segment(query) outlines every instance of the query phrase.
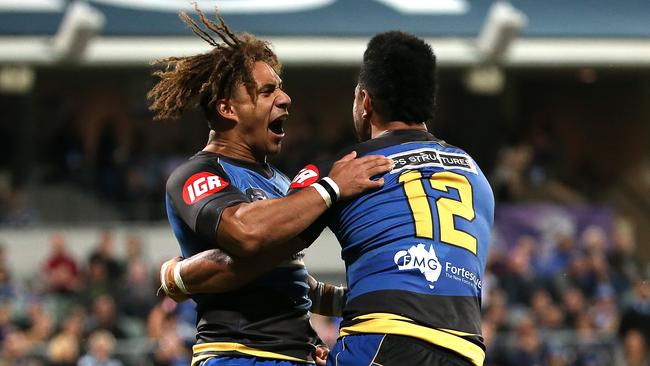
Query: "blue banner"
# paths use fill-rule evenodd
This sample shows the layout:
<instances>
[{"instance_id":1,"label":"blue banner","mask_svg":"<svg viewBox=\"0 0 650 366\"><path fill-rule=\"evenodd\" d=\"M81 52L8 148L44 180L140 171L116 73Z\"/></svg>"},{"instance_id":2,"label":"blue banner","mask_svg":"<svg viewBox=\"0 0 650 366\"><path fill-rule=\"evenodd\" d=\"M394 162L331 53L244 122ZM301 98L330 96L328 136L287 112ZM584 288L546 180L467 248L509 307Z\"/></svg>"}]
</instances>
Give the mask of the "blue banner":
<instances>
[{"instance_id":1,"label":"blue banner","mask_svg":"<svg viewBox=\"0 0 650 366\"><path fill-rule=\"evenodd\" d=\"M404 0L221 0L217 1L199 1L200 7L207 12L218 6L229 25L236 31L247 31L261 36L332 37L364 37L390 29L400 29L425 37L474 37L480 32L491 1L449 0L412 1ZM646 0L544 0L514 0L511 5L525 13L529 21L522 33L523 37L645 38L650 37L650 1ZM102 13L107 21L101 35L108 36L189 36L190 32L176 16L180 10L193 11L190 2L183 0L90 0L86 2ZM51 35L56 32L70 1L64 0L0 0L0 36L19 35Z\"/></svg>"}]
</instances>

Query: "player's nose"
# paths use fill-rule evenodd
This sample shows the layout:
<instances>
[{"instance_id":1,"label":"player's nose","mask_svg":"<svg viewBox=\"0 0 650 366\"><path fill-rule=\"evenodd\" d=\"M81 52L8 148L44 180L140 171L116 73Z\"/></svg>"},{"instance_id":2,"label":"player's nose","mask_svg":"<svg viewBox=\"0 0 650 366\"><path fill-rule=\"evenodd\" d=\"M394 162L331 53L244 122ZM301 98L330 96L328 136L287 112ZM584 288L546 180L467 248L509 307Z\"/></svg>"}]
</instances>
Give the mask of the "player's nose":
<instances>
[{"instance_id":1,"label":"player's nose","mask_svg":"<svg viewBox=\"0 0 650 366\"><path fill-rule=\"evenodd\" d=\"M279 90L279 95L276 99L276 104L279 108L288 109L291 104L291 99L289 95L283 90Z\"/></svg>"}]
</instances>

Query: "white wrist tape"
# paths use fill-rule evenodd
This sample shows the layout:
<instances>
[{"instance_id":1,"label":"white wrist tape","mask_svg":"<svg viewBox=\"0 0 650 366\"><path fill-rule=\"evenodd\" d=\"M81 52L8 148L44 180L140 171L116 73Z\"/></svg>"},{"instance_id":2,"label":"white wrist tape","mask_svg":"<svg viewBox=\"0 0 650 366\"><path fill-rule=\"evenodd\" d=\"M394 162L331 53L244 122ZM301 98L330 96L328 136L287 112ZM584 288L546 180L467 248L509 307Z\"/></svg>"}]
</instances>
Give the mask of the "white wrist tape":
<instances>
[{"instance_id":1,"label":"white wrist tape","mask_svg":"<svg viewBox=\"0 0 650 366\"><path fill-rule=\"evenodd\" d=\"M325 202L326 205L329 209L332 205L332 199L329 193L322 185L317 182L311 184L311 187L315 188L317 192L318 192Z\"/></svg>"},{"instance_id":2,"label":"white wrist tape","mask_svg":"<svg viewBox=\"0 0 650 366\"><path fill-rule=\"evenodd\" d=\"M161 286L165 293L169 293L169 290L166 283L165 275L167 272L167 268L170 264L167 262L165 262L162 267L160 273L160 278Z\"/></svg>"},{"instance_id":3,"label":"white wrist tape","mask_svg":"<svg viewBox=\"0 0 650 366\"><path fill-rule=\"evenodd\" d=\"M181 292L185 294L189 294L189 292L186 288L181 276L180 272L183 262L184 261L181 261L177 263L177 264L174 268L174 274L173 272L174 277L174 281L176 285Z\"/></svg>"},{"instance_id":4,"label":"white wrist tape","mask_svg":"<svg viewBox=\"0 0 650 366\"><path fill-rule=\"evenodd\" d=\"M340 189L338 185L329 177L323 177L322 180L328 183L330 183L329 184L336 194L336 200L337 202L340 198Z\"/></svg>"}]
</instances>

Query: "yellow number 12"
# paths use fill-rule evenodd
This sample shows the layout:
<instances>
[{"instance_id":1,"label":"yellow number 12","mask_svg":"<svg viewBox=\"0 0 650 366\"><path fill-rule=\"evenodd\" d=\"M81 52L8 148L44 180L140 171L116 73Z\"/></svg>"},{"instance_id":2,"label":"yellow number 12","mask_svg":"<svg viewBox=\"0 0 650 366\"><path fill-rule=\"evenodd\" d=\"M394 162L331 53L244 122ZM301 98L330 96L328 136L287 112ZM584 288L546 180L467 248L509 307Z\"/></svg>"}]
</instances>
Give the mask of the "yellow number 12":
<instances>
[{"instance_id":1,"label":"yellow number 12","mask_svg":"<svg viewBox=\"0 0 650 366\"><path fill-rule=\"evenodd\" d=\"M436 200L437 218L439 223L440 231L440 241L466 249L477 255L477 239L466 232L456 229L454 222L455 215L471 222L475 217L475 212L473 206L473 196L471 184L465 176L452 172L444 171L433 174L428 180L432 188L446 193L450 187L456 189L459 194L459 200L441 197ZM416 236L430 239L434 238L433 214L424 187L423 177L420 171L412 170L401 174L398 181L402 183L412 212L415 225Z\"/></svg>"}]
</instances>

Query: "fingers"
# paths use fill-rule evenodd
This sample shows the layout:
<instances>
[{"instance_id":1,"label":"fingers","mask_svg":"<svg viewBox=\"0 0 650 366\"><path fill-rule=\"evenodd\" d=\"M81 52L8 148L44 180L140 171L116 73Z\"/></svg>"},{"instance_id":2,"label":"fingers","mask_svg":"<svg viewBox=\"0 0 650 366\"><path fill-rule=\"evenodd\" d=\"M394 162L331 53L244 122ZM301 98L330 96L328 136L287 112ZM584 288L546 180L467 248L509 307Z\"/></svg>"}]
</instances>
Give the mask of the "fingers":
<instances>
[{"instance_id":1,"label":"fingers","mask_svg":"<svg viewBox=\"0 0 650 366\"><path fill-rule=\"evenodd\" d=\"M357 159L359 163L362 166L366 168L370 168L375 166L379 166L385 168L384 172L391 170L394 166L394 162L392 159L379 155L368 155L370 156L365 156L361 158Z\"/></svg>"},{"instance_id":2,"label":"fingers","mask_svg":"<svg viewBox=\"0 0 650 366\"><path fill-rule=\"evenodd\" d=\"M384 179L380 178L375 180L370 179L374 176L381 175L390 171L394 168L394 162L392 159L386 158L382 156L375 155L373 156L368 156L367 160L363 162L359 169L364 171L364 175L368 176L367 188L381 188L384 184ZM357 160L360 161L366 157Z\"/></svg>"},{"instance_id":3,"label":"fingers","mask_svg":"<svg viewBox=\"0 0 650 366\"><path fill-rule=\"evenodd\" d=\"M376 180L369 180L367 184L368 184L368 188L379 188L383 187L384 183L385 183L384 178L380 178Z\"/></svg>"},{"instance_id":4,"label":"fingers","mask_svg":"<svg viewBox=\"0 0 650 366\"><path fill-rule=\"evenodd\" d=\"M317 366L324 366L326 365L326 361L329 351L329 349L325 346L323 346L319 345L318 347L317 345L313 355L314 360Z\"/></svg>"},{"instance_id":5,"label":"fingers","mask_svg":"<svg viewBox=\"0 0 650 366\"><path fill-rule=\"evenodd\" d=\"M366 162L362 165L363 168L369 170L367 171L373 170L373 175L390 171L394 168L394 163L392 159L381 158L383 159L373 159ZM375 169L377 169L380 171L375 172Z\"/></svg>"}]
</instances>

